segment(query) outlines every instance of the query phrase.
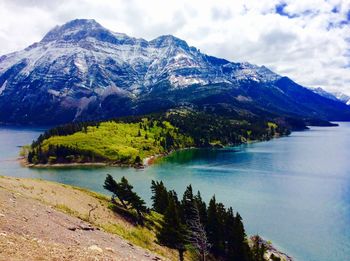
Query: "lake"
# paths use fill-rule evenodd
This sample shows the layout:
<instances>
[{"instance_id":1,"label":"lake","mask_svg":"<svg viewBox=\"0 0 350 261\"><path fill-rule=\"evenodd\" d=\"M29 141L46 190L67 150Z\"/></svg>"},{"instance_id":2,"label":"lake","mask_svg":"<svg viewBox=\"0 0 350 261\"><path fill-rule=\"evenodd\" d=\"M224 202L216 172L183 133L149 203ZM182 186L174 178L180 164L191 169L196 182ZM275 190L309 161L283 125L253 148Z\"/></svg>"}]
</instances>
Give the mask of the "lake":
<instances>
[{"instance_id":1,"label":"lake","mask_svg":"<svg viewBox=\"0 0 350 261\"><path fill-rule=\"evenodd\" d=\"M213 194L227 206L231 206L241 214L248 234L258 234L271 241L279 248L301 261L347 261L350 256L350 123L340 123L340 127L313 127L307 131L293 133L289 136L265 142L256 143L218 150L187 150L175 153L158 163L143 170L129 168L105 167L97 168L31 169L21 167L16 160L19 150L18 146L28 144L39 135L42 130L21 128L0 127L0 175L40 178L88 188L98 192L106 193L102 187L106 174L110 173L117 178L124 176L134 185L136 191L149 203L151 194L150 188L151 180L162 180L169 189L175 189L180 195L188 184L192 184L194 190L200 190L204 199L208 201Z\"/></svg>"}]
</instances>

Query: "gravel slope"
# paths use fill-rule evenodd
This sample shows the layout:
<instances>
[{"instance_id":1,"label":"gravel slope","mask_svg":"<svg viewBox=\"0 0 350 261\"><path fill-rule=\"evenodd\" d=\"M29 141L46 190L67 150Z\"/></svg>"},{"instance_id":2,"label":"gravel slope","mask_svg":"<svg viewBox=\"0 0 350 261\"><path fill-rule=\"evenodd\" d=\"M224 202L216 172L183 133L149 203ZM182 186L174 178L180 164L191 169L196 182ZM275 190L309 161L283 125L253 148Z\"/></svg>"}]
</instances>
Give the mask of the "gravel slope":
<instances>
[{"instance_id":1,"label":"gravel slope","mask_svg":"<svg viewBox=\"0 0 350 261\"><path fill-rule=\"evenodd\" d=\"M105 232L85 221L57 210L57 206L64 203L71 209L88 213L90 203L99 205L90 218L95 222L102 222L106 219L132 226L115 215L108 209L101 207L101 201L83 191L62 185L45 181L28 179L20 179L5 177L0 177L0 260L109 260L166 260L166 259L132 244L118 236Z\"/></svg>"}]
</instances>

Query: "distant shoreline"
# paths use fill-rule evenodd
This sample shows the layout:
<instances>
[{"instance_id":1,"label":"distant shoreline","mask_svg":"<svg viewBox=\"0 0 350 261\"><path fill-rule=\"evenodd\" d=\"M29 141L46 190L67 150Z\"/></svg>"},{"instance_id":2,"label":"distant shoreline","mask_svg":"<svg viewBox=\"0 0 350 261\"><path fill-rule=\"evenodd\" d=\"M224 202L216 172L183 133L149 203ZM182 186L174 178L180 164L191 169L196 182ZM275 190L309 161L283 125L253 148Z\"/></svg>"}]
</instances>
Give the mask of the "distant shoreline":
<instances>
[{"instance_id":1,"label":"distant shoreline","mask_svg":"<svg viewBox=\"0 0 350 261\"><path fill-rule=\"evenodd\" d=\"M203 147L188 147L184 148L180 148L159 154L152 155L142 159L142 164L128 164L124 163L102 162L74 162L70 163L38 164L28 163L27 158L22 156L17 158L17 159L23 167L44 169L47 168L53 168L86 167L115 167L128 168L143 169L154 164L159 159L163 158L172 154L176 152L192 149L200 149ZM248 141L250 142L245 142L241 144L232 145L218 147L214 146L206 147L213 149L223 148L233 146L238 146L244 144L254 143L259 141Z\"/></svg>"},{"instance_id":2,"label":"distant shoreline","mask_svg":"<svg viewBox=\"0 0 350 261\"><path fill-rule=\"evenodd\" d=\"M136 167L131 164L124 164L120 163L116 164L117 163L99 162L80 162L64 163L44 164L36 164L28 163L27 158L23 157L18 158L18 159L23 167L34 168L44 168L42 169L49 168L57 168L78 167L106 167L110 166L117 167Z\"/></svg>"},{"instance_id":3,"label":"distant shoreline","mask_svg":"<svg viewBox=\"0 0 350 261\"><path fill-rule=\"evenodd\" d=\"M159 159L163 158L177 152L192 149L202 149L206 148L213 149L221 149L235 146L239 146L245 144L250 144L264 141L266 140L248 140L250 141L245 141L239 144L230 144L225 146L221 145L214 145L206 147L191 147L181 148L167 152L159 154L152 155L142 159L142 164L128 164L124 163L102 162L74 162L70 163L38 164L28 163L26 157L20 157L17 159L23 167L44 169L47 168L53 168L86 167L115 167L128 168L143 169L154 164ZM277 136L273 138L279 138L285 136Z\"/></svg>"},{"instance_id":4,"label":"distant shoreline","mask_svg":"<svg viewBox=\"0 0 350 261\"><path fill-rule=\"evenodd\" d=\"M136 169L143 169L148 166L153 165L157 159L162 158L171 154L178 151L190 149L194 149L194 147L190 147L188 148L182 148L177 150L173 150L167 153L158 154L147 157L142 160L142 164L129 164L123 163L101 162L76 162L68 163L40 164L36 164L28 163L26 157L20 157L17 159L23 167L34 168L43 168L41 169L50 168L58 168L81 167L123 167L130 168L132 167Z\"/></svg>"}]
</instances>

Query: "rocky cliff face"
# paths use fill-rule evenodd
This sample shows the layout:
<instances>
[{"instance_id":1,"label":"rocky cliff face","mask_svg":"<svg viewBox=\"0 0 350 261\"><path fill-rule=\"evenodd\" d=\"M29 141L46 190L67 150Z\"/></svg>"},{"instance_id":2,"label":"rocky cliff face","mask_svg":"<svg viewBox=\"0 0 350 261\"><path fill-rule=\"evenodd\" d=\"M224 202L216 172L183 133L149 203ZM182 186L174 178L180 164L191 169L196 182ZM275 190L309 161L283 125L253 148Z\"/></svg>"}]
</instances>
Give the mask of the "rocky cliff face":
<instances>
[{"instance_id":1,"label":"rocky cliff face","mask_svg":"<svg viewBox=\"0 0 350 261\"><path fill-rule=\"evenodd\" d=\"M322 97L274 73L264 66L258 66L247 63L235 63L203 54L194 47L190 47L186 42L171 35L162 36L150 41L130 37L126 35L109 31L93 20L78 19L56 27L46 34L42 40L21 51L5 55L0 57L0 122L11 122L48 124L90 119L102 119L117 116L153 112L184 104L188 104L216 110L225 107L225 113L251 115L271 114L275 116L283 114L305 117L316 117L326 119L350 119L350 109L346 110L338 103ZM302 99L309 95L316 103L311 106L298 100L300 95Z\"/></svg>"}]
</instances>

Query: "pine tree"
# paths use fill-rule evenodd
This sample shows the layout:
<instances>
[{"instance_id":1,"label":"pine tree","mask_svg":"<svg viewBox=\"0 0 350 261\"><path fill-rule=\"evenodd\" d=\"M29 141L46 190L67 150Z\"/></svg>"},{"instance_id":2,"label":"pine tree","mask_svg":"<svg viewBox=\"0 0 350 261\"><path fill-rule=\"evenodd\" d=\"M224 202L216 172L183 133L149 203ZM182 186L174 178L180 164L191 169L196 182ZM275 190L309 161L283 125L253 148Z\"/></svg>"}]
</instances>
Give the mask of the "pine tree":
<instances>
[{"instance_id":1,"label":"pine tree","mask_svg":"<svg viewBox=\"0 0 350 261\"><path fill-rule=\"evenodd\" d=\"M129 199L128 201L130 204L132 208L136 210L138 216L138 220L139 224L143 225L144 224L143 219L143 212L144 214L147 210L144 200L143 200L134 192L130 190L129 192L128 199Z\"/></svg>"},{"instance_id":2,"label":"pine tree","mask_svg":"<svg viewBox=\"0 0 350 261\"><path fill-rule=\"evenodd\" d=\"M184 236L186 232L184 226L181 222L175 200L173 197L170 197L168 206L165 212L162 226L157 235L157 239L159 243L170 248L176 249L179 253L179 257L180 261L184 260L183 255L185 251L185 238Z\"/></svg>"},{"instance_id":3,"label":"pine tree","mask_svg":"<svg viewBox=\"0 0 350 261\"><path fill-rule=\"evenodd\" d=\"M123 198L123 194L120 186L113 178L110 174L107 174L107 176L105 180L104 185L103 187L113 193L112 196L112 202L115 202L115 196L117 197L122 204L125 209L127 209L127 205L125 203Z\"/></svg>"},{"instance_id":4,"label":"pine tree","mask_svg":"<svg viewBox=\"0 0 350 261\"><path fill-rule=\"evenodd\" d=\"M240 232L235 230L237 229L235 228L236 224L235 216L234 216L232 208L228 208L227 214L225 222L226 231L225 236L225 241L227 242L226 251L226 257L230 260L242 260L240 259L243 255L242 253L241 244L239 238L242 236L237 234Z\"/></svg>"},{"instance_id":5,"label":"pine tree","mask_svg":"<svg viewBox=\"0 0 350 261\"><path fill-rule=\"evenodd\" d=\"M131 197L130 191L132 191L133 187L131 184L130 185L128 181L124 176L121 178L121 182L117 185L119 185L120 193L121 198L125 201L128 202L127 205L129 204L130 200L130 195Z\"/></svg>"},{"instance_id":6,"label":"pine tree","mask_svg":"<svg viewBox=\"0 0 350 261\"><path fill-rule=\"evenodd\" d=\"M159 181L153 181L152 179L151 188L153 194L151 198L153 202L152 204L153 210L161 214L164 214L168 204L168 192L164 185L162 181L158 182Z\"/></svg>"},{"instance_id":7,"label":"pine tree","mask_svg":"<svg viewBox=\"0 0 350 261\"><path fill-rule=\"evenodd\" d=\"M205 261L206 259L207 254L208 256L210 246L209 242L207 238L206 231L204 225L201 223L199 211L198 207L196 203L194 203L192 208L192 212L189 219L186 222L189 231L188 236L188 240L195 249L197 253L198 253L200 257L200 261Z\"/></svg>"},{"instance_id":8,"label":"pine tree","mask_svg":"<svg viewBox=\"0 0 350 261\"><path fill-rule=\"evenodd\" d=\"M130 205L132 209L135 209L138 215L138 222L140 222L140 224L143 224L143 215L147 210L145 203L137 194L137 193L133 191L133 186L129 184L128 180L123 176L120 183L116 182L110 174L107 174L107 176L104 184L104 188L112 192L113 193L112 197L112 201L115 202L114 197L115 196L117 196L120 201L123 205L125 209L128 209L128 205Z\"/></svg>"},{"instance_id":9,"label":"pine tree","mask_svg":"<svg viewBox=\"0 0 350 261\"><path fill-rule=\"evenodd\" d=\"M202 200L201 195L199 190L197 193L198 194L194 196L194 201L198 209L201 223L205 226L206 226L207 222L207 210L206 203Z\"/></svg>"},{"instance_id":10,"label":"pine tree","mask_svg":"<svg viewBox=\"0 0 350 261\"><path fill-rule=\"evenodd\" d=\"M183 222L185 223L185 221L191 219L191 215L193 214L194 203L193 190L191 185L188 185L183 195L183 198L181 202L181 212L180 214Z\"/></svg>"},{"instance_id":11,"label":"pine tree","mask_svg":"<svg viewBox=\"0 0 350 261\"><path fill-rule=\"evenodd\" d=\"M229 247L233 249L233 260L245 261L249 261L251 255L249 246L246 240L246 236L244 226L242 220L242 219L239 213L238 212L233 220L233 225L232 223L226 224L233 230L231 231L232 237L232 241L229 242ZM233 217L233 212L231 207L229 210L229 215Z\"/></svg>"},{"instance_id":12,"label":"pine tree","mask_svg":"<svg viewBox=\"0 0 350 261\"><path fill-rule=\"evenodd\" d=\"M211 248L213 254L218 256L222 254L223 247L222 233L221 228L222 230L222 225L219 218L218 213L218 205L217 205L215 196L209 201L208 212L207 231L207 235L210 243L212 247Z\"/></svg>"},{"instance_id":13,"label":"pine tree","mask_svg":"<svg viewBox=\"0 0 350 261\"><path fill-rule=\"evenodd\" d=\"M143 225L143 215L147 210L144 200L143 200L138 196L136 192L133 191L133 187L124 176L121 178L121 182L118 185L120 190L121 198L128 203L127 204L127 205L131 205L131 208L135 209L138 215L138 222Z\"/></svg>"}]
</instances>

